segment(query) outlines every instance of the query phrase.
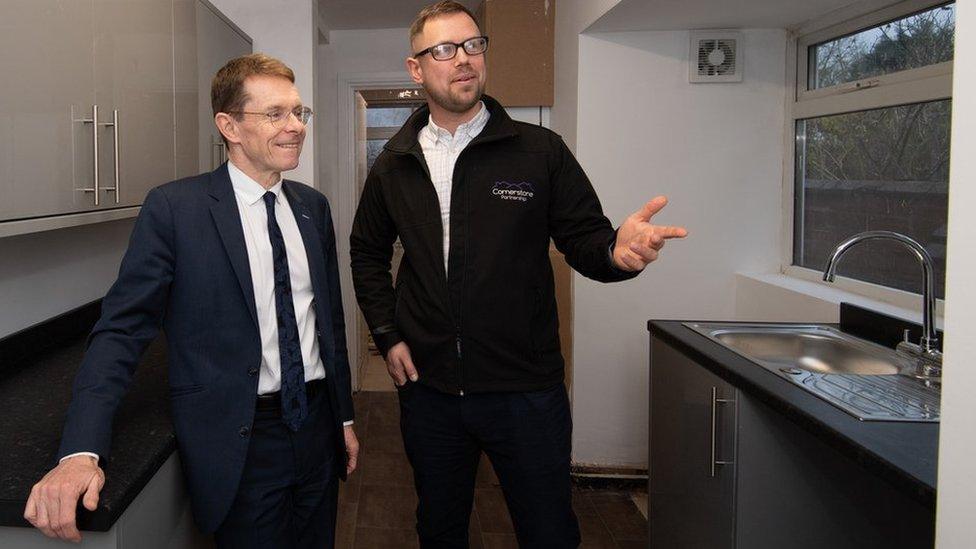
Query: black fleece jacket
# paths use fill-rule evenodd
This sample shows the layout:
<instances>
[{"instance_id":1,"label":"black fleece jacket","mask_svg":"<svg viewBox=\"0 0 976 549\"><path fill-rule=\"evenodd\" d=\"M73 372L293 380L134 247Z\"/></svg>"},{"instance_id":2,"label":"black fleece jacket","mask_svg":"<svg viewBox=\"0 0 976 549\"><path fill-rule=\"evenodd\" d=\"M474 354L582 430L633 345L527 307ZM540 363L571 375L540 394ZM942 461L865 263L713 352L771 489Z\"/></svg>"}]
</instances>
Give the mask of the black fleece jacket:
<instances>
[{"instance_id":1,"label":"black fleece jacket","mask_svg":"<svg viewBox=\"0 0 976 549\"><path fill-rule=\"evenodd\" d=\"M461 152L454 169L451 195L448 273L444 269L442 226L438 201L417 135L428 122L429 108L418 109L386 145L367 177L350 237L352 271L357 299L376 342L383 354L400 341L407 342L422 384L453 394L502 391L528 391L546 388L563 381L564 362L559 348L557 312L549 253L550 237L575 271L600 282L622 281L637 275L614 268L609 252L616 236L584 171L558 135L545 128L513 121L493 98L482 97L491 116L484 130ZM391 274L392 245L399 236L404 251L395 286Z\"/></svg>"}]
</instances>

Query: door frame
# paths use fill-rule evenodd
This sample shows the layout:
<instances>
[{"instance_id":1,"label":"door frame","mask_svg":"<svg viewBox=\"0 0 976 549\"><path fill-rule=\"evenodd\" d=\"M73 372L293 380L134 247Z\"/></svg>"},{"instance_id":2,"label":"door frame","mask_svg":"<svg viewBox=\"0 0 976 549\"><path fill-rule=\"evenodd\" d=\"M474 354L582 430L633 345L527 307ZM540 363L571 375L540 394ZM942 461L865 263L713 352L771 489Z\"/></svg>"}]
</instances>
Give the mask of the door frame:
<instances>
[{"instance_id":1,"label":"door frame","mask_svg":"<svg viewBox=\"0 0 976 549\"><path fill-rule=\"evenodd\" d=\"M397 88L420 88L405 71L387 72L341 73L338 76L337 105L338 120L337 137L338 150L337 159L337 185L336 194L338 202L333 212L337 229L337 252L340 266L350 266L350 252L349 237L358 202L356 177L355 124L355 93L361 90ZM359 371L360 362L367 359L359 355L359 332L358 309L352 282L351 268L339 268L342 291L352 386L355 390L360 386Z\"/></svg>"}]
</instances>

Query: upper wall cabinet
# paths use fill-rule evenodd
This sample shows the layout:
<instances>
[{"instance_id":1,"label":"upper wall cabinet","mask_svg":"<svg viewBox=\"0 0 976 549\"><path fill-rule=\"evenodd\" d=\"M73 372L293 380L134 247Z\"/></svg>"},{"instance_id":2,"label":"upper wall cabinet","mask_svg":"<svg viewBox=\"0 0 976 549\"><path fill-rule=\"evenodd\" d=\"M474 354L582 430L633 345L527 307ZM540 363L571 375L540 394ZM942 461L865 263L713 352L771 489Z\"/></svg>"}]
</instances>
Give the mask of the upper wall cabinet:
<instances>
[{"instance_id":1,"label":"upper wall cabinet","mask_svg":"<svg viewBox=\"0 0 976 549\"><path fill-rule=\"evenodd\" d=\"M253 52L250 38L211 5L199 0L176 0L177 10L176 30L177 42L176 69L177 91L176 107L177 123L177 178L213 170L227 159L225 147L214 123L210 96L212 80L217 71L231 59Z\"/></svg>"},{"instance_id":2,"label":"upper wall cabinet","mask_svg":"<svg viewBox=\"0 0 976 549\"><path fill-rule=\"evenodd\" d=\"M211 165L211 135L199 136L200 128L213 125L209 110L209 84L215 70L229 58L250 51L250 40L204 0L7 0L0 7L0 47L5 53L0 66L6 76L0 102L0 236L82 223L64 223L64 219L88 219L92 212L111 213L140 205L149 189L180 176L194 174Z\"/></svg>"},{"instance_id":3,"label":"upper wall cabinet","mask_svg":"<svg viewBox=\"0 0 976 549\"><path fill-rule=\"evenodd\" d=\"M486 92L506 107L552 106L554 91L554 20L555 0L485 0L480 6L477 14L482 31L490 40L486 59L488 72Z\"/></svg>"},{"instance_id":4,"label":"upper wall cabinet","mask_svg":"<svg viewBox=\"0 0 976 549\"><path fill-rule=\"evenodd\" d=\"M93 192L83 190L94 188L93 140L104 135L111 139L111 131L90 122L95 101L95 80L92 54L94 42L94 7L91 0L13 0L3 4L0 20L0 51L4 51L2 64L4 76L3 91L0 96L0 220L5 220L95 209ZM101 199L112 198L103 191Z\"/></svg>"},{"instance_id":5,"label":"upper wall cabinet","mask_svg":"<svg viewBox=\"0 0 976 549\"><path fill-rule=\"evenodd\" d=\"M112 206L129 206L140 205L149 189L174 178L174 156L173 5L171 0L95 0L94 40L95 100L102 124L119 124L115 126L103 126L105 139L100 141L100 200Z\"/></svg>"}]
</instances>

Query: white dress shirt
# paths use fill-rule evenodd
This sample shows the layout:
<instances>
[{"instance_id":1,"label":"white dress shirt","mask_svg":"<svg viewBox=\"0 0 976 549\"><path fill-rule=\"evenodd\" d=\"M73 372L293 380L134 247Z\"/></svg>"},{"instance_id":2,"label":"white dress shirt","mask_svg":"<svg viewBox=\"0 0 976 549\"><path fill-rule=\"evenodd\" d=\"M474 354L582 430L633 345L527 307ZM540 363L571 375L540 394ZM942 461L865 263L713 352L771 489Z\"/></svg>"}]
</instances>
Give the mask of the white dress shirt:
<instances>
[{"instance_id":1,"label":"white dress shirt","mask_svg":"<svg viewBox=\"0 0 976 549\"><path fill-rule=\"evenodd\" d=\"M490 115L483 102L480 102L480 110L471 120L458 126L453 135L448 131L436 125L431 117L425 127L420 130L418 137L439 202L443 234L443 246L445 273L447 273L450 236L450 209L454 167L459 156L472 140L480 134L486 125Z\"/></svg>"},{"instance_id":2,"label":"white dress shirt","mask_svg":"<svg viewBox=\"0 0 976 549\"><path fill-rule=\"evenodd\" d=\"M250 270L261 341L262 357L257 394L267 394L280 390L281 371L274 287L274 272L272 248L269 235L267 209L262 196L269 191L276 195L275 216L283 237L289 270L292 295L306 381L325 378L325 369L320 356L316 330L316 319L313 303L314 298L306 250L291 207L282 190L281 180L267 190L228 161L228 170L240 214Z\"/></svg>"}]
</instances>

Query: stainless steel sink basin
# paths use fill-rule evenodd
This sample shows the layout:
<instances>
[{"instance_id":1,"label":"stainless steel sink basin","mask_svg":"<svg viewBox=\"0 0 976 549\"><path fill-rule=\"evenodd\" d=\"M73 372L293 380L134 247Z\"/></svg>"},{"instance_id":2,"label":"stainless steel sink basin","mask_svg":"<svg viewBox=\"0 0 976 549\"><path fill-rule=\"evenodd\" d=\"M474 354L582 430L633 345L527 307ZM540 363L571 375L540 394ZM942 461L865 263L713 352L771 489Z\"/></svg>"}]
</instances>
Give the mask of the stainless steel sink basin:
<instances>
[{"instance_id":1,"label":"stainless steel sink basin","mask_svg":"<svg viewBox=\"0 0 976 549\"><path fill-rule=\"evenodd\" d=\"M713 330L711 336L728 347L756 361L760 361L774 367L793 367L815 372L834 374L882 375L896 375L903 368L912 366L894 353L883 349L874 349L859 343L849 336L818 327L800 329L766 328Z\"/></svg>"},{"instance_id":2,"label":"stainless steel sink basin","mask_svg":"<svg viewBox=\"0 0 976 549\"><path fill-rule=\"evenodd\" d=\"M891 349L851 336L829 326L816 325L723 323L685 323L686 326L863 420L906 421L938 421L940 393L938 385L913 377L918 370L914 360Z\"/></svg>"}]
</instances>

